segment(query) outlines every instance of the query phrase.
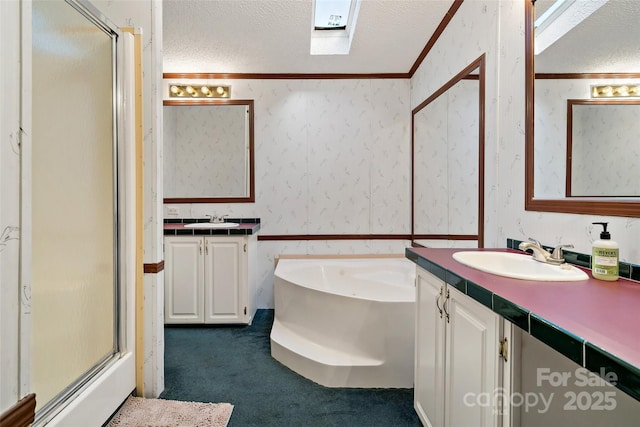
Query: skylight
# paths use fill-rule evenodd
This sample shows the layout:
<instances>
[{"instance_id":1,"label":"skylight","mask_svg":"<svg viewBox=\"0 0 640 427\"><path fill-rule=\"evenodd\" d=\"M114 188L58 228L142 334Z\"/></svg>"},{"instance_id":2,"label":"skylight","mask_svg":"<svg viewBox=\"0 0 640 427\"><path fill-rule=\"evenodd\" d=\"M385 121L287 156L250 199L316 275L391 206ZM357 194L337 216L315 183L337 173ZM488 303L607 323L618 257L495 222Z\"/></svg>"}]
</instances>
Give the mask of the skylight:
<instances>
[{"instance_id":1,"label":"skylight","mask_svg":"<svg viewBox=\"0 0 640 427\"><path fill-rule=\"evenodd\" d=\"M311 24L310 51L310 55L341 55L348 54L355 29L356 21L360 6L361 0L313 0L313 15Z\"/></svg>"},{"instance_id":2,"label":"skylight","mask_svg":"<svg viewBox=\"0 0 640 427\"><path fill-rule=\"evenodd\" d=\"M314 21L314 30L342 30L346 29L352 2L351 0L315 0Z\"/></svg>"},{"instance_id":3,"label":"skylight","mask_svg":"<svg viewBox=\"0 0 640 427\"><path fill-rule=\"evenodd\" d=\"M541 15L534 23L535 33L534 52L535 56L539 54L563 36L606 3L609 0L592 0L588 1L566 0L558 0Z\"/></svg>"}]
</instances>

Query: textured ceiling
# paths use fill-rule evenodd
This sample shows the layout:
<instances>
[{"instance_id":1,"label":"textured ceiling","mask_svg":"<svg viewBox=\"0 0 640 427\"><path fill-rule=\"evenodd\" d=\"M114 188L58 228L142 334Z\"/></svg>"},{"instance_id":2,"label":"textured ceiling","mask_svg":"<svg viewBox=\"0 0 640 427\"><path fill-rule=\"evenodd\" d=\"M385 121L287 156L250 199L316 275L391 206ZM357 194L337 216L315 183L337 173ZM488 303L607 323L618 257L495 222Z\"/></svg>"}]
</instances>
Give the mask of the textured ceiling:
<instances>
[{"instance_id":1,"label":"textured ceiling","mask_svg":"<svg viewBox=\"0 0 640 427\"><path fill-rule=\"evenodd\" d=\"M565 73L580 72L584 73L627 72L640 72L640 0L609 0L608 2L535 58L536 72L549 73ZM554 2L549 0L537 0L536 5L536 16Z\"/></svg>"},{"instance_id":2,"label":"textured ceiling","mask_svg":"<svg viewBox=\"0 0 640 427\"><path fill-rule=\"evenodd\" d=\"M454 0L362 0L350 53L346 55L316 56L309 55L312 12L312 0L163 0L163 72L179 73L183 72L236 73L407 73L411 68L452 4Z\"/></svg>"}]
</instances>

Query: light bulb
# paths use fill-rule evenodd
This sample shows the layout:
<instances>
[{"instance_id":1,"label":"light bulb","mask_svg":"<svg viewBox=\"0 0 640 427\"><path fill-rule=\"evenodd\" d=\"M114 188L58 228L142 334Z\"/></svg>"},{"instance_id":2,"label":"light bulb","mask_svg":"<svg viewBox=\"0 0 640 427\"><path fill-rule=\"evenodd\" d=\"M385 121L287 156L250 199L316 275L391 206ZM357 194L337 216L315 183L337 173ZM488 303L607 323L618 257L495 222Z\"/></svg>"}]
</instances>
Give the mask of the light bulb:
<instances>
[{"instance_id":1,"label":"light bulb","mask_svg":"<svg viewBox=\"0 0 640 427\"><path fill-rule=\"evenodd\" d=\"M628 88L626 85L622 85L622 86L615 87L615 88L613 91L614 94L620 96L628 96Z\"/></svg>"}]
</instances>

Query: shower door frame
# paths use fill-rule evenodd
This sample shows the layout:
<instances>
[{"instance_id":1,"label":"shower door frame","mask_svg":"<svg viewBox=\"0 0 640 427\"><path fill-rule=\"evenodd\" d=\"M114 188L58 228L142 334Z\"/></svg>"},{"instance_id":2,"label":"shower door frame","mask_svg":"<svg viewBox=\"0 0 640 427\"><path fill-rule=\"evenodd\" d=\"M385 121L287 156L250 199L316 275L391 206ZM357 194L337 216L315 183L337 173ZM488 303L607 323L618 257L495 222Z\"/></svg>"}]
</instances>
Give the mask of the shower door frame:
<instances>
[{"instance_id":1,"label":"shower door frame","mask_svg":"<svg viewBox=\"0 0 640 427\"><path fill-rule=\"evenodd\" d=\"M135 243L135 227L130 226L136 208L131 206L132 194L135 190L135 176L131 176L130 165L135 161L134 142L131 136L132 124L125 125L125 116L130 120L132 116L133 36L123 33L91 4L83 0L64 0L66 4L78 11L89 21L104 31L112 40L113 109L114 261L114 345L111 356L107 356L65 389L65 395L54 398L55 405L46 405L37 412L35 425L90 425L107 419L135 388ZM20 290L19 346L20 350L18 387L20 397L33 392L30 372L32 324L31 303L32 256L31 252L32 230L32 161L33 147L31 137L33 128L32 117L32 3L24 0L21 4L21 58L22 64L20 88L21 107L21 165Z\"/></svg>"}]
</instances>

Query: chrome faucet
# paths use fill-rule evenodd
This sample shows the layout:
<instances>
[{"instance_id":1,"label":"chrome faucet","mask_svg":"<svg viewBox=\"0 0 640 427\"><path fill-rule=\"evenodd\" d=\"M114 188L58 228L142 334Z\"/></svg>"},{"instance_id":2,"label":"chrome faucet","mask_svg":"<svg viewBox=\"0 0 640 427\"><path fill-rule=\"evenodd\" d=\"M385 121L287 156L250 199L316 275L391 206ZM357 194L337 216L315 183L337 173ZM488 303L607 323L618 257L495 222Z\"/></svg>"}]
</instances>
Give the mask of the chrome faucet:
<instances>
[{"instance_id":1,"label":"chrome faucet","mask_svg":"<svg viewBox=\"0 0 640 427\"><path fill-rule=\"evenodd\" d=\"M539 241L529 238L529 241L520 243L519 249L523 251L532 250L532 257L537 261L557 265L563 264L565 261L563 255L563 248L573 248L573 245L560 245L556 246L552 253L543 248Z\"/></svg>"},{"instance_id":2,"label":"chrome faucet","mask_svg":"<svg viewBox=\"0 0 640 427\"><path fill-rule=\"evenodd\" d=\"M229 216L227 215L226 214L218 217L217 214L209 215L208 214L204 216L206 216L209 218L209 222L218 224L219 223L223 223L225 222L224 219Z\"/></svg>"}]
</instances>

